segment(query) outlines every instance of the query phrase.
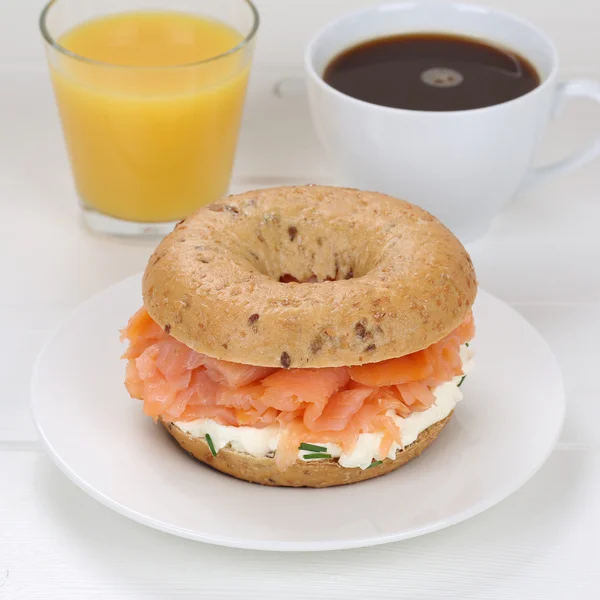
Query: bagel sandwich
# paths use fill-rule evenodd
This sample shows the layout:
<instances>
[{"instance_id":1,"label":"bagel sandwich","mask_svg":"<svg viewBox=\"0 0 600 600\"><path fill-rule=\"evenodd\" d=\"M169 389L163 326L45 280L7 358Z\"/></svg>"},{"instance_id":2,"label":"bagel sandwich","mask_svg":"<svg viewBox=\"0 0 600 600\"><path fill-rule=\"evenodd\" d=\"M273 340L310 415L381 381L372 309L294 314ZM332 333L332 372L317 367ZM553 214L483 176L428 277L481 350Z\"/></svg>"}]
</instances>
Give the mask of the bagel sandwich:
<instances>
[{"instance_id":1,"label":"bagel sandwich","mask_svg":"<svg viewBox=\"0 0 600 600\"><path fill-rule=\"evenodd\" d=\"M461 384L472 363L469 342L475 333L471 309L478 289L471 259L456 237L431 215L412 204L381 194L342 188L310 185L264 189L229 197L201 209L183 221L156 247L143 276L143 305L122 332L122 341L128 341L125 385L131 397L142 400L144 412L166 428L184 450L215 469L244 480L266 485L302 487L325 487L357 482L391 472L425 451L445 427L462 397Z\"/></svg>"}]
</instances>

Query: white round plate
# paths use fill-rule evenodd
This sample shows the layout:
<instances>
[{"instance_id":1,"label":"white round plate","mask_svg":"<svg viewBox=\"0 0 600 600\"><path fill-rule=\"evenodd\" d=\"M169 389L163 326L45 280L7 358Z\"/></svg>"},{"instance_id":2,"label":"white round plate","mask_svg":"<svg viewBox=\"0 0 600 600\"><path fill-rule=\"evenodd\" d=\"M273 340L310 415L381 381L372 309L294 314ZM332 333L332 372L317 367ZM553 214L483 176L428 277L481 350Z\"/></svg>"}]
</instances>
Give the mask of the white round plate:
<instances>
[{"instance_id":1,"label":"white round plate","mask_svg":"<svg viewBox=\"0 0 600 600\"><path fill-rule=\"evenodd\" d=\"M123 386L124 366L118 331L141 304L140 276L133 276L109 288L82 304L54 335L38 359L32 382L33 412L42 440L51 457L71 480L103 504L143 524L183 537L226 546L268 550L329 550L367 546L411 538L463 521L494 505L522 486L546 460L559 434L564 414L564 393L558 366L545 341L520 315L504 303L480 289L475 308L477 335L474 341L475 367L464 383L465 400L457 406L454 417L435 443L420 458L384 477L353 485L319 490L265 487L240 481L213 470L187 456L163 430L142 413L141 402L130 399Z\"/></svg>"}]
</instances>

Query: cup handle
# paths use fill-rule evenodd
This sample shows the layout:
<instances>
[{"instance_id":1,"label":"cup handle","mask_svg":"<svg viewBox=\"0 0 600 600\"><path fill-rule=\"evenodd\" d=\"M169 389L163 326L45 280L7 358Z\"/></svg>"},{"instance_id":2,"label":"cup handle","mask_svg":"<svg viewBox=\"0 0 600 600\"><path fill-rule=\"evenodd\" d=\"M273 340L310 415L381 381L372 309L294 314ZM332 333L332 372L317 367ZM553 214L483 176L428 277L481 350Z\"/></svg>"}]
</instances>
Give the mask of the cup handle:
<instances>
[{"instance_id":1,"label":"cup handle","mask_svg":"<svg viewBox=\"0 0 600 600\"><path fill-rule=\"evenodd\" d=\"M594 140L582 149L554 163L532 169L526 177L519 191L527 190L555 176L572 170L582 166L600 155L600 134ZM568 100L572 98L584 98L594 100L600 104L600 82L594 80L580 79L574 79L558 84L555 95L552 117L557 117Z\"/></svg>"}]
</instances>

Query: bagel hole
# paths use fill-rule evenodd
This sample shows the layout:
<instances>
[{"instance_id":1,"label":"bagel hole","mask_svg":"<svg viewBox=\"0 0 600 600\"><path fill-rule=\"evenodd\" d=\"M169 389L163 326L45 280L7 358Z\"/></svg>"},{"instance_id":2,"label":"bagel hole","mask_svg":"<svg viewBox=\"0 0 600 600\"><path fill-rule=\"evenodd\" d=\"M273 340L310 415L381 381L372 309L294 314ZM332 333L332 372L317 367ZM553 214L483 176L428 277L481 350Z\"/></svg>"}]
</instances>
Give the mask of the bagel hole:
<instances>
[{"instance_id":1,"label":"bagel hole","mask_svg":"<svg viewBox=\"0 0 600 600\"><path fill-rule=\"evenodd\" d=\"M337 278L327 277L321 280L314 274L306 280L300 280L288 273L285 273L279 277L279 283L293 283L310 284L321 283L326 281L330 281L347 280L353 278L353 273L351 269L345 277L341 277Z\"/></svg>"},{"instance_id":2,"label":"bagel hole","mask_svg":"<svg viewBox=\"0 0 600 600\"><path fill-rule=\"evenodd\" d=\"M244 260L249 262L261 274L279 283L309 283L313 284L361 278L371 270L374 252L370 245L371 232L358 225L352 228L352 236L336 222L335 226L331 226L327 223L315 223L312 215L310 221L302 217L291 219L282 217L276 210L263 216L251 235L244 229L238 230L234 227L232 231L233 249L237 255L241 254Z\"/></svg>"}]
</instances>

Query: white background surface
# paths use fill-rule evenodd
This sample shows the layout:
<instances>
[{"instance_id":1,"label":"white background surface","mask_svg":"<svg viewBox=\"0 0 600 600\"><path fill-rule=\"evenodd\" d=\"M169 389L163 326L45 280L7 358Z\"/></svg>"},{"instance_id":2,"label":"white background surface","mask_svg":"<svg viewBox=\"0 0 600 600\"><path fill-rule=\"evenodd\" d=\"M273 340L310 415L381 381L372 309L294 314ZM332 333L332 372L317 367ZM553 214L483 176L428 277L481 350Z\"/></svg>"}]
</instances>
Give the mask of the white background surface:
<instances>
[{"instance_id":1,"label":"white background surface","mask_svg":"<svg viewBox=\"0 0 600 600\"><path fill-rule=\"evenodd\" d=\"M517 199L496 221L488 236L470 247L482 286L515 306L548 339L562 367L567 395L567 420L559 444L546 465L521 491L490 511L464 524L415 540L368 549L318 554L267 554L207 546L146 529L102 507L68 482L41 452L28 410L28 383L34 356L54 328L79 302L109 284L143 268L151 247L92 237L81 228L36 26L40 0L5 0L0 3L0 265L2 269L0 373L0 599L79 598L141 599L244 598L336 599L391 598L430 600L594 600L600 597L600 444L597 431L600 414L597 372L600 361L600 162ZM339 12L367 4L366 0L262 0L263 27L236 171L235 190L286 182L334 182L310 127L302 85L297 83L302 47L311 32ZM555 39L563 56L563 73L598 77L600 8L588 0L498 1L494 4L532 19ZM542 159L560 156L600 130L600 108L583 104L570 106L548 134ZM507 407L518 420L519 409L507 397ZM518 444L507 431L507 443Z\"/></svg>"}]
</instances>

